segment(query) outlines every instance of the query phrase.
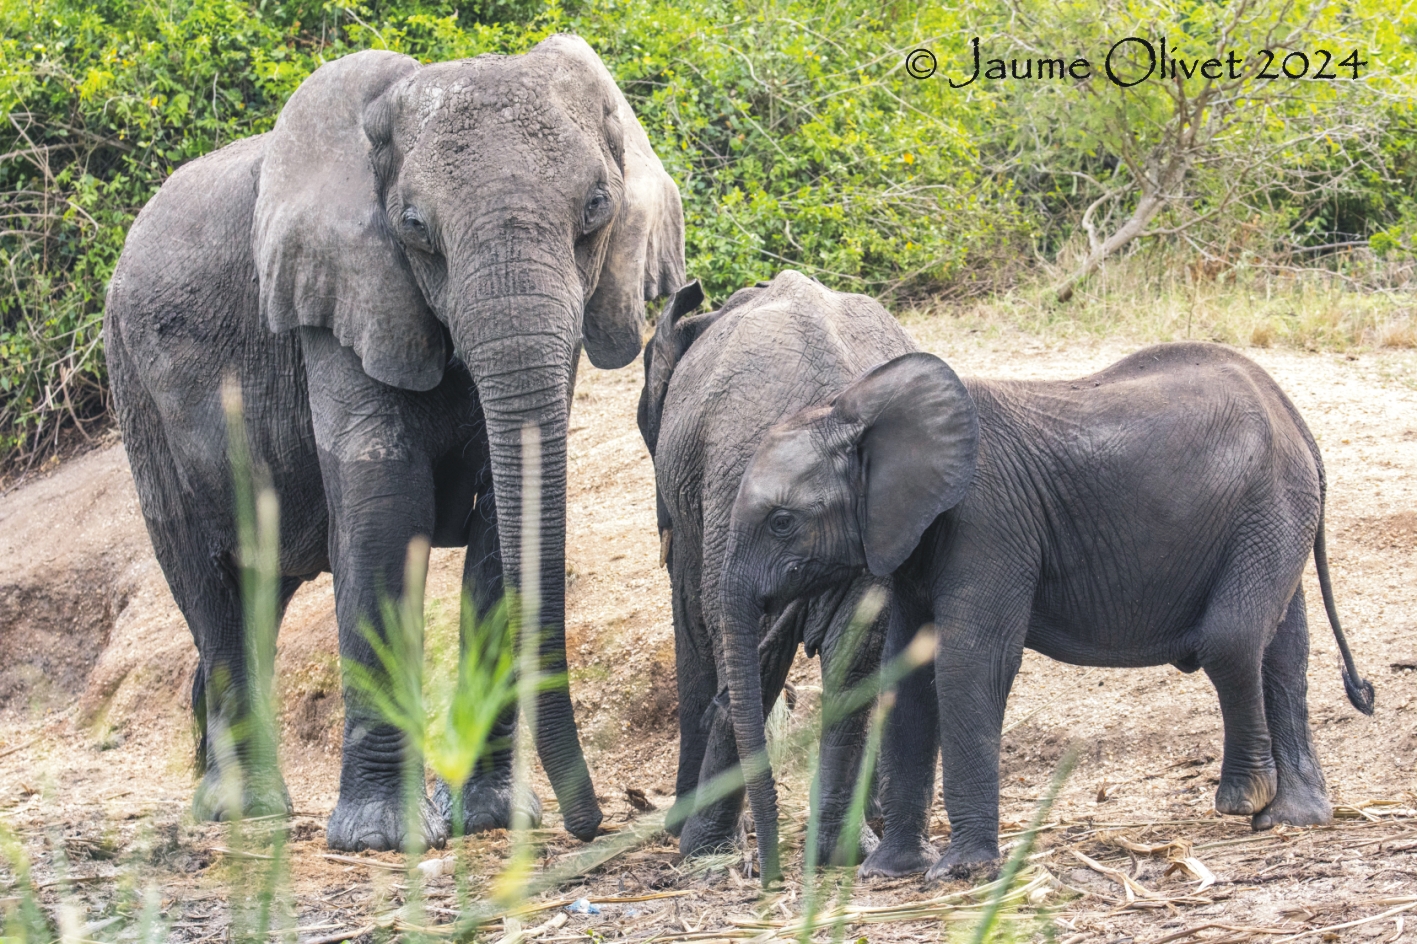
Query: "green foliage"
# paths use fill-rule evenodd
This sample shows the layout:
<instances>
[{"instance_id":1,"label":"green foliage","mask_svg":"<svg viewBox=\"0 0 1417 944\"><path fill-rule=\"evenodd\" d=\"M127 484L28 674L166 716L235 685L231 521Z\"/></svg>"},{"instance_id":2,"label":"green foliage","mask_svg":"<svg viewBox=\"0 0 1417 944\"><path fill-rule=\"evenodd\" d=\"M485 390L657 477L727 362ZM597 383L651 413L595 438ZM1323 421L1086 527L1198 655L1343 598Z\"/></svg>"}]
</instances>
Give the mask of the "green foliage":
<instances>
[{"instance_id":1,"label":"green foliage","mask_svg":"<svg viewBox=\"0 0 1417 944\"><path fill-rule=\"evenodd\" d=\"M590 38L622 84L685 199L688 267L717 296L792 265L839 289L891 295L937 290L965 277L966 266L984 262L1023 231L1008 183L978 172L978 154L961 110L947 99L944 84L914 81L901 68L907 51L947 24L903 8L856 0L831 4L786 0L752 3L710 0L687 4L594 0L570 24Z\"/></svg>"},{"instance_id":2,"label":"green foliage","mask_svg":"<svg viewBox=\"0 0 1417 944\"><path fill-rule=\"evenodd\" d=\"M248 7L228 0L204 0L184 9L149 4L0 1L0 154L0 190L6 226L0 232L0 265L8 290L0 294L0 452L29 450L52 443L62 419L81 423L102 413L105 406L100 331L104 291L131 219L175 166L224 142L268 128L281 103L308 70L291 68L293 32L268 23Z\"/></svg>"},{"instance_id":3,"label":"green foliage","mask_svg":"<svg viewBox=\"0 0 1417 944\"><path fill-rule=\"evenodd\" d=\"M1008 170L1042 208L1042 240L1051 255L1075 237L1085 208L1097 200L1097 229L1104 234L1132 213L1145 190L1144 176L1168 199L1153 231L1184 238L1210 258L1268 261L1285 254L1358 241L1407 215L1414 170L1410 134L1392 133L1412 124L1415 21L1410 9L1394 14L1390 4L1364 0L1344 4L1129 0L1029 1L1007 7L978 3L964 7L965 36L980 35L984 57L1087 56L1092 74L1081 81L975 82L966 91L1009 113L1012 127L987 128L982 136L990 159ZM1151 40L1151 51L1134 42L1119 49L1113 62L1119 75L1141 77L1164 37L1168 62L1220 59L1219 82L1199 74L1163 77L1158 72L1124 91L1109 81L1102 65L1114 43L1128 35ZM1270 72L1278 75L1287 53L1306 58L1311 75L1322 68L1318 49L1330 49L1329 81L1261 78L1263 48L1276 52ZM962 42L950 46L946 67L953 77L967 76L969 62ZM1355 51L1364 63L1360 81L1350 81L1340 59ZM1179 181L1167 181L1167 164L1180 159Z\"/></svg>"},{"instance_id":4,"label":"green foliage","mask_svg":"<svg viewBox=\"0 0 1417 944\"><path fill-rule=\"evenodd\" d=\"M1228 6L1213 0L1088 0L933 6L861 0L278 0L177 0L164 4L95 0L0 0L0 462L29 461L56 446L61 429L101 420L107 409L100 330L104 291L131 219L176 167L223 144L270 128L284 100L319 63L368 46L401 50L426 61L525 50L555 30L585 35L618 79L684 197L689 269L716 298L791 265L837 288L911 301L939 293L972 295L1017 284L1043 254L1050 259L1078 244L1082 209L1164 141L1167 100L1158 84L1123 92L1099 82L999 82L952 90L943 73L958 73L969 35L1029 55L1028 49L1103 56L1106 46L1125 33L1166 34L1188 56L1213 46ZM1411 260L1417 228L1417 146L1412 135L1415 19L1409 4L1394 14L1378 0L1292 4L1262 8L1233 38L1233 45L1300 47L1337 38L1363 46L1373 76L1359 84L1301 82L1234 103L1243 120L1221 130L1212 156L1193 167L1183 197L1157 223L1171 228L1205 216L1204 225L1154 242L1186 245L1230 261L1294 261L1283 253L1363 240L1388 260ZM942 73L922 82L905 73L904 53L921 45L937 51ZM1256 148L1272 150L1271 173L1246 173L1244 193L1227 198L1238 164ZM1125 194L1101 209L1124 217L1132 206ZM1317 133L1295 136L1296 121Z\"/></svg>"}]
</instances>

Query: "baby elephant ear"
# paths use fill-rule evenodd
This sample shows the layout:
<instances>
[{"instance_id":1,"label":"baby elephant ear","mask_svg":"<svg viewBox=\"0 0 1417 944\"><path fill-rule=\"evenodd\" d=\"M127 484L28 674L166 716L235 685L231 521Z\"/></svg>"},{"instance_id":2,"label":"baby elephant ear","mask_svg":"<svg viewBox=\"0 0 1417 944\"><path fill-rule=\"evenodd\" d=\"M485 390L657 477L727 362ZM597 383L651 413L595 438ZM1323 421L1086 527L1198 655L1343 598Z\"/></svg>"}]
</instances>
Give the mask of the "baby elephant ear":
<instances>
[{"instance_id":1,"label":"baby elephant ear","mask_svg":"<svg viewBox=\"0 0 1417 944\"><path fill-rule=\"evenodd\" d=\"M329 327L339 342L357 353L367 374L379 381L405 389L428 390L439 384L447 360L443 329L428 306L384 216L381 182L374 167L374 145L366 131L366 112L387 119L391 104L381 98L397 81L418 69L416 59L385 51L364 51L330 62L313 73L289 99L270 134L262 166L253 227L253 246L259 279L261 312L271 330L280 332L299 326Z\"/></svg>"},{"instance_id":2,"label":"baby elephant ear","mask_svg":"<svg viewBox=\"0 0 1417 944\"><path fill-rule=\"evenodd\" d=\"M930 354L912 352L869 370L836 398L832 416L855 431L865 493L862 514L862 536L868 568L878 577L895 571L915 549L924 531L939 515L962 500L972 480L977 461L978 427L975 404L960 379L944 361Z\"/></svg>"}]
</instances>

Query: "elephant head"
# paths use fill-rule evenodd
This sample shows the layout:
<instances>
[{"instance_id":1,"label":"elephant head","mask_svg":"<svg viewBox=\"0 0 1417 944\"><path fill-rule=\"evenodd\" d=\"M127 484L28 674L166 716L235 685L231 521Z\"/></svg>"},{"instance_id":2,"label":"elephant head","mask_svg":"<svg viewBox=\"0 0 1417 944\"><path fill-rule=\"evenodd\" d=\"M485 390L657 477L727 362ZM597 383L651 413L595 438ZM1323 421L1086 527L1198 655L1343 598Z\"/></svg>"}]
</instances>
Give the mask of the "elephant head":
<instances>
[{"instance_id":1,"label":"elephant head","mask_svg":"<svg viewBox=\"0 0 1417 944\"><path fill-rule=\"evenodd\" d=\"M978 446L978 424L973 402L963 383L945 363L932 355L912 352L871 369L842 392L830 406L803 411L770 429L745 471L733 508L720 592L724 617L724 646L734 732L745 773L757 830L761 873L765 882L778 875L776 792L767 766L758 652L759 626L764 614L779 611L791 601L855 581L866 572L883 579L903 564L935 518L961 501L972 482Z\"/></svg>"},{"instance_id":2,"label":"elephant head","mask_svg":"<svg viewBox=\"0 0 1417 944\"><path fill-rule=\"evenodd\" d=\"M558 34L521 56L493 56L421 66L412 58L380 50L353 54L318 69L288 101L271 134L259 177L253 236L261 312L272 331L320 325L357 354L371 378L416 392L436 387L455 348L472 373L487 421L503 568L510 587L523 584L523 428L533 426L540 434L539 588L543 665L564 675L564 558L566 446L569 395L580 344L602 369L627 365L639 352L646 300L675 291L684 281L682 213L679 196L609 72L583 39ZM536 743L571 833L592 837L601 818L576 735L568 689L562 683L539 696Z\"/></svg>"}]
</instances>

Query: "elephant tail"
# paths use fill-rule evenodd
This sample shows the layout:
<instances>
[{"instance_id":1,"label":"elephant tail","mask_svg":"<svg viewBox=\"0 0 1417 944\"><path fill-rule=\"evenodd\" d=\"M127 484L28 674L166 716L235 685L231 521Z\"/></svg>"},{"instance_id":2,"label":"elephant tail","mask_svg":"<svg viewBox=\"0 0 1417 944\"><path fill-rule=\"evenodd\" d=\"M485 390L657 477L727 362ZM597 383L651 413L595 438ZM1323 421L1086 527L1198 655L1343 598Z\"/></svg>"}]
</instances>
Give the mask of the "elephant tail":
<instances>
[{"instance_id":1,"label":"elephant tail","mask_svg":"<svg viewBox=\"0 0 1417 944\"><path fill-rule=\"evenodd\" d=\"M1359 676L1348 642L1339 622L1329 571L1325 537L1326 473L1317 442L1296 407L1266 373L1265 378L1278 394L1279 400L1294 422L1313 458L1318 479L1319 497L1319 520L1314 542L1314 558L1324 606L1341 655L1343 664L1342 677L1346 693L1353 706L1364 715L1373 715L1375 700L1374 688L1369 681Z\"/></svg>"},{"instance_id":2,"label":"elephant tail","mask_svg":"<svg viewBox=\"0 0 1417 944\"><path fill-rule=\"evenodd\" d=\"M1347 641L1339 621L1330 578L1326 548L1324 522L1321 512L1314 545L1314 558L1324 606L1343 661L1342 677L1347 696L1355 708L1365 715L1373 715L1375 698L1374 688L1368 680L1360 677Z\"/></svg>"}]
</instances>

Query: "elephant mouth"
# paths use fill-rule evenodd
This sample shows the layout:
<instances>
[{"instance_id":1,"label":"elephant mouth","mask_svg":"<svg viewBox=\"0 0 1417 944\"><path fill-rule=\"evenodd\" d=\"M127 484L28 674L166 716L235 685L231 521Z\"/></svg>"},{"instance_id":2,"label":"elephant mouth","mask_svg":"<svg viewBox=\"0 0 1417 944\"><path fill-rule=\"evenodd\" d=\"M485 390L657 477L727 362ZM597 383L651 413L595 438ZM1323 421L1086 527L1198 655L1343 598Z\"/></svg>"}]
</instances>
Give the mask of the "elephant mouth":
<instances>
[{"instance_id":1,"label":"elephant mouth","mask_svg":"<svg viewBox=\"0 0 1417 944\"><path fill-rule=\"evenodd\" d=\"M796 570L788 570L778 587L755 601L768 616L770 625L777 614L781 614L796 602L826 594L835 594L840 598L863 568L824 566L810 562L799 563Z\"/></svg>"}]
</instances>

